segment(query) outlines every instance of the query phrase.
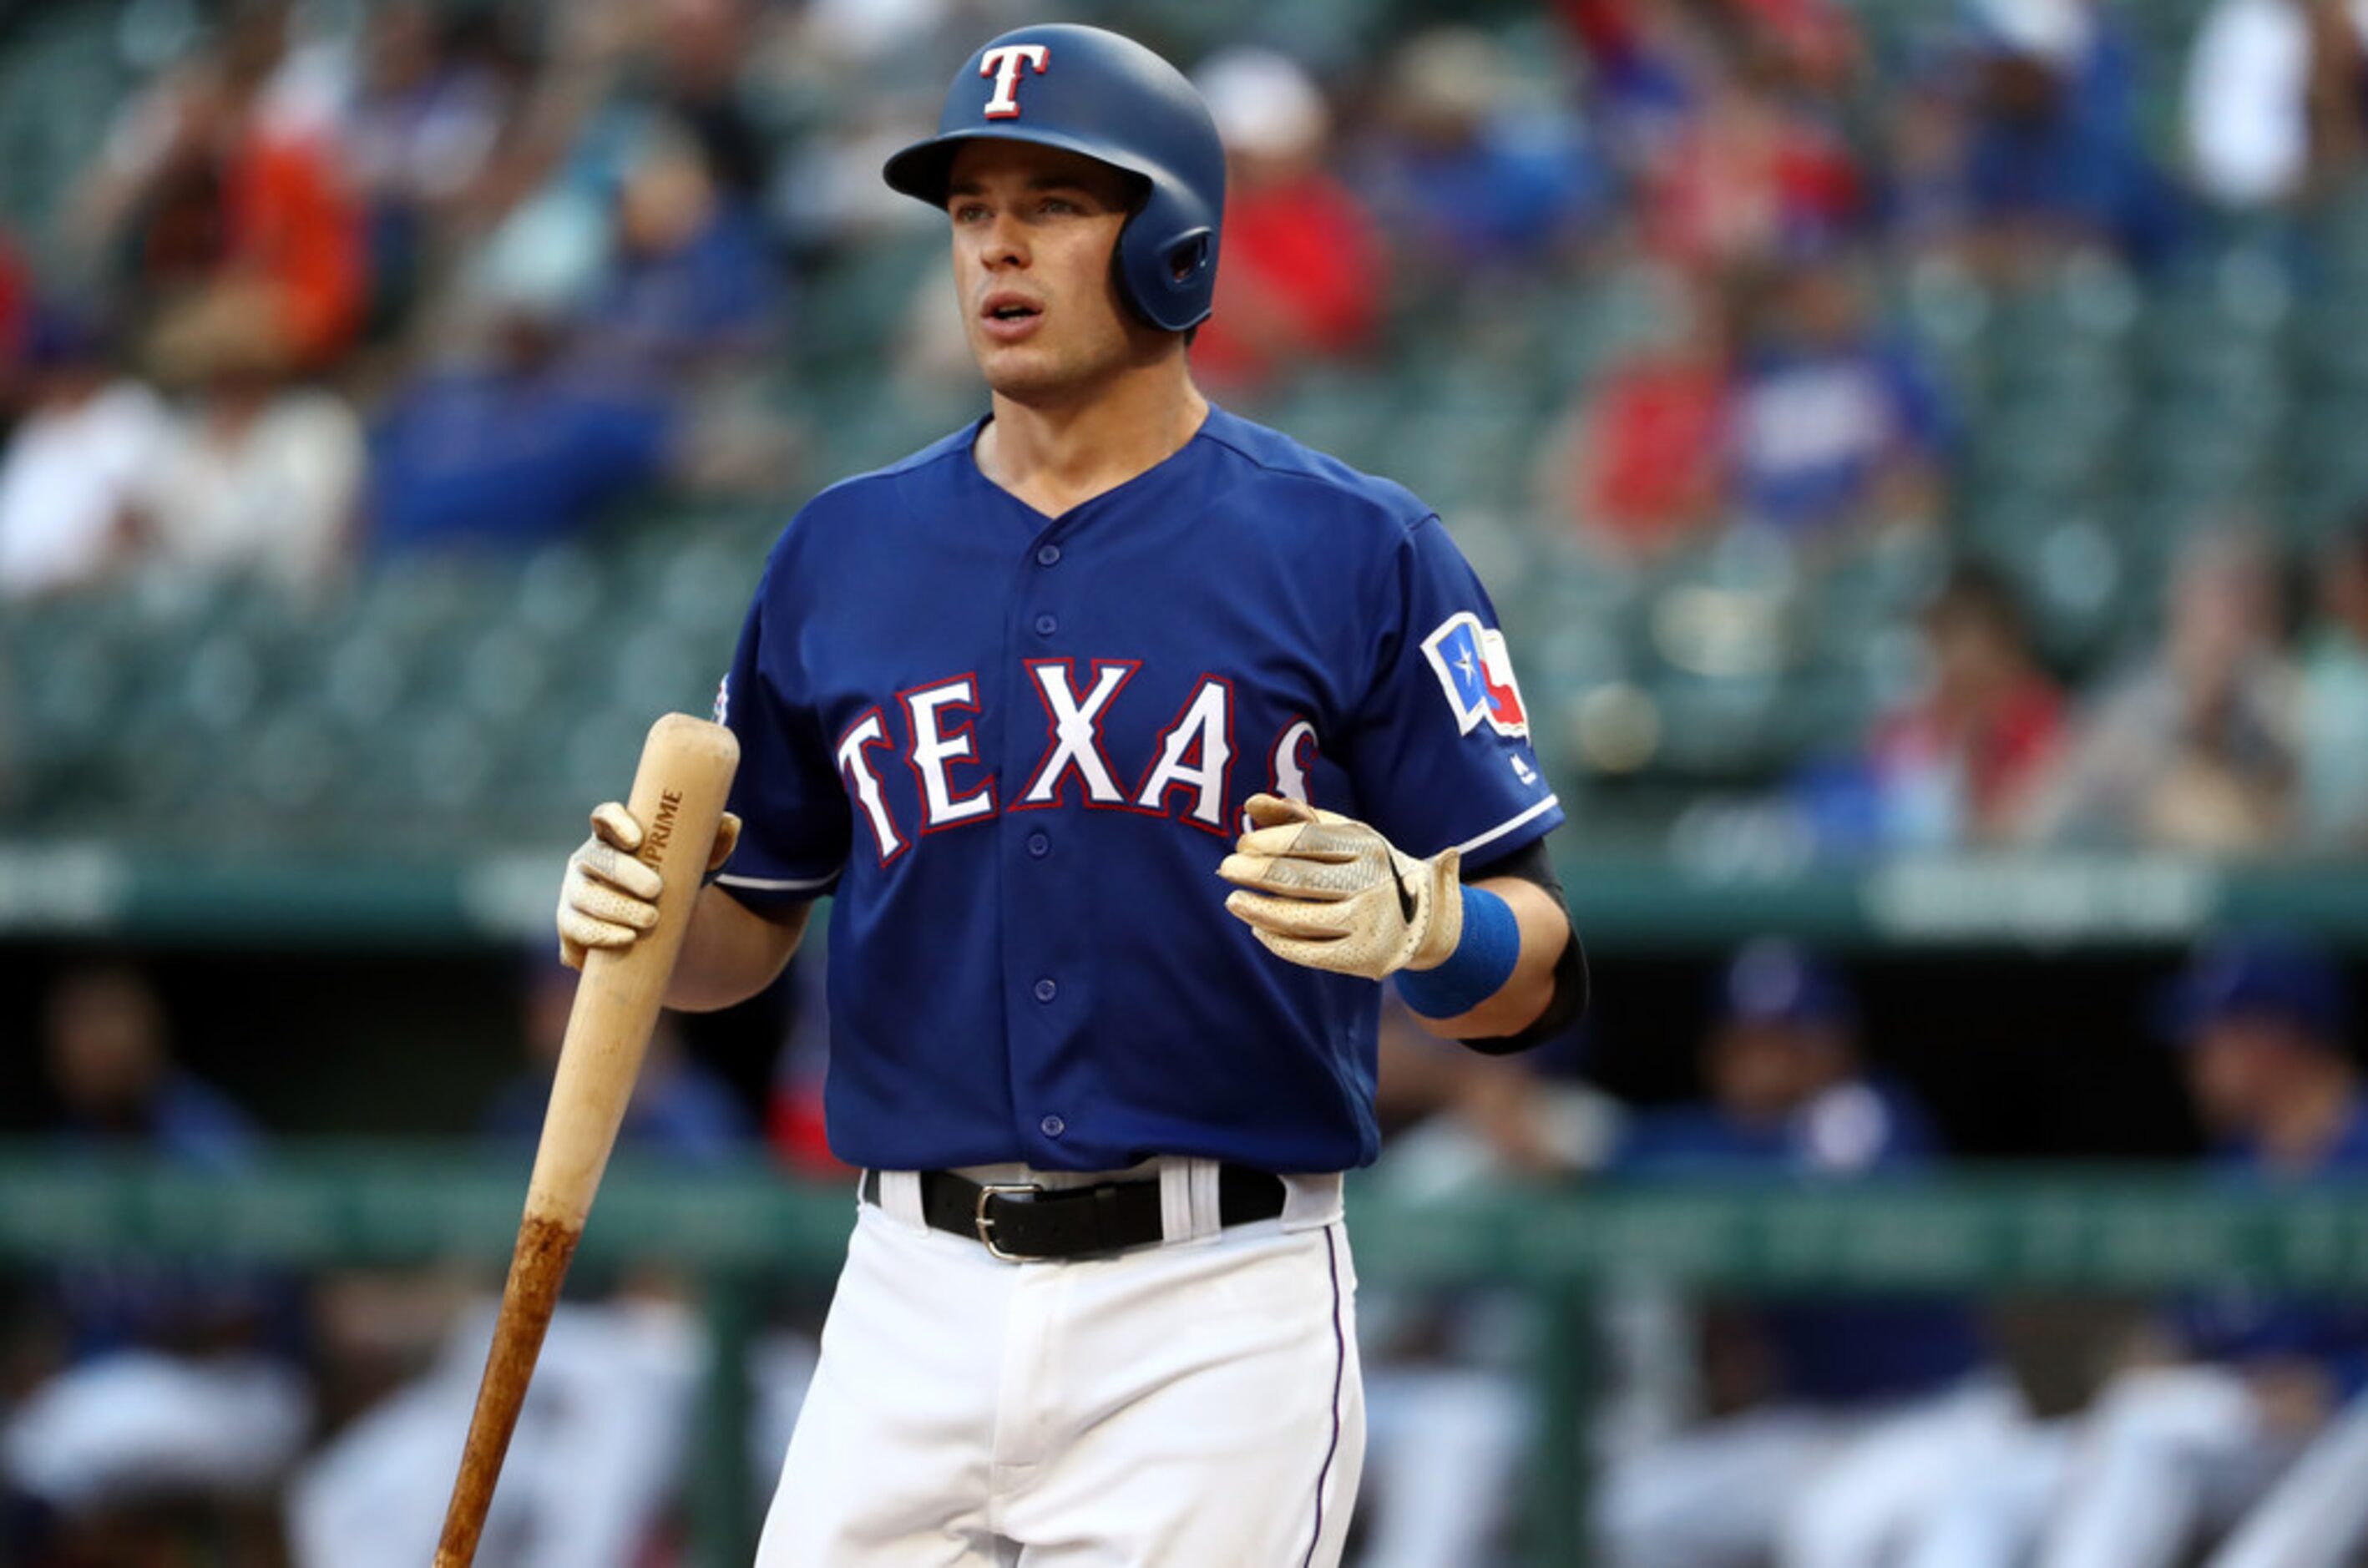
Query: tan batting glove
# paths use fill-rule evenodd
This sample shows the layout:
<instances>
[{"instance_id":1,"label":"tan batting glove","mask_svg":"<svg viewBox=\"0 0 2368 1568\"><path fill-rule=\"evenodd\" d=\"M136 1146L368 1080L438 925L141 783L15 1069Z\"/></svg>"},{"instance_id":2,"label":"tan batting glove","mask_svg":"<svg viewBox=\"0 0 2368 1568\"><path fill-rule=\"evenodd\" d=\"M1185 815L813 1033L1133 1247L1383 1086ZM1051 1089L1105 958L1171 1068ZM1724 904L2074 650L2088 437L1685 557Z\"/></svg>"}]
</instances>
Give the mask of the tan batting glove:
<instances>
[{"instance_id":1,"label":"tan batting glove","mask_svg":"<svg viewBox=\"0 0 2368 1568\"><path fill-rule=\"evenodd\" d=\"M1369 824L1293 801L1258 793L1246 803L1253 825L1218 869L1220 875L1237 885L1224 904L1275 955L1304 966L1379 981L1403 969L1429 970L1446 960L1459 943L1463 916L1459 850L1451 848L1425 860L1406 856Z\"/></svg>"},{"instance_id":2,"label":"tan batting glove","mask_svg":"<svg viewBox=\"0 0 2368 1568\"><path fill-rule=\"evenodd\" d=\"M623 805L611 801L595 808L591 814L592 835L569 858L556 913L562 963L579 970L589 949L626 949L656 924L663 880L657 871L635 857L644 836L641 826ZM720 820L707 870L712 873L725 863L736 844L741 822L728 812Z\"/></svg>"}]
</instances>

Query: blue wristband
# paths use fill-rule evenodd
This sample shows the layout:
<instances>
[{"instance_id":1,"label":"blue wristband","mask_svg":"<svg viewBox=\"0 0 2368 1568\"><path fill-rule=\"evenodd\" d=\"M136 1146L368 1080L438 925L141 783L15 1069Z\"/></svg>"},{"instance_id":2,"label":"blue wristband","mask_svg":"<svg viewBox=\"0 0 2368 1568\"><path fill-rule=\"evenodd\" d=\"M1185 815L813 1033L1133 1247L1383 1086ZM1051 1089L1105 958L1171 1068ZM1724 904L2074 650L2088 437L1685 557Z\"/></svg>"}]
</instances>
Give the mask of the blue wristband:
<instances>
[{"instance_id":1,"label":"blue wristband","mask_svg":"<svg viewBox=\"0 0 2368 1568\"><path fill-rule=\"evenodd\" d=\"M1512 975L1520 953L1520 935L1517 917L1505 899L1485 889L1467 885L1463 888L1463 926L1457 948L1442 963L1428 971L1400 971L1396 977L1400 996L1413 1012L1429 1018L1452 1017L1466 1013L1494 995Z\"/></svg>"}]
</instances>

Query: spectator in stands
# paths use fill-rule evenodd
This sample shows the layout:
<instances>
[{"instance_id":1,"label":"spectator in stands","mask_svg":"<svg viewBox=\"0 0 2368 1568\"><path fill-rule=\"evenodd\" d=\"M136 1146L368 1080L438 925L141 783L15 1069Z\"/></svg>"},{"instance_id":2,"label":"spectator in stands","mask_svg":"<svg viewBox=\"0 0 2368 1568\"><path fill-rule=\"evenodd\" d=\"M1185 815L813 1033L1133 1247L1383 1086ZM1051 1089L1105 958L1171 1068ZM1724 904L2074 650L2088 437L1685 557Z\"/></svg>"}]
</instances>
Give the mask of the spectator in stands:
<instances>
[{"instance_id":1,"label":"spectator in stands","mask_svg":"<svg viewBox=\"0 0 2368 1568\"><path fill-rule=\"evenodd\" d=\"M1693 541L1726 519L1730 504L1727 456L1734 360L1726 303L1715 283L1671 273L1661 278L1668 310L1657 340L1614 365L1588 390L1548 451L1556 469L1548 485L1567 506L1582 534L1615 560L1650 561Z\"/></svg>"},{"instance_id":2,"label":"spectator in stands","mask_svg":"<svg viewBox=\"0 0 2368 1568\"><path fill-rule=\"evenodd\" d=\"M2085 0L1980 0L1971 8L1975 27L1955 110L1964 117L1963 135L1947 141L1960 157L1953 165L1902 171L1925 187L1936 181L1955 190L1950 197L1926 187L1904 192L1903 205L1928 216L1952 210L1964 222L1947 239L1984 269L2011 274L2072 248L2105 247L2144 265L2162 258L2175 243L2180 220L2176 193L2144 147L2134 103L2130 51L2101 8Z\"/></svg>"},{"instance_id":3,"label":"spectator in stands","mask_svg":"<svg viewBox=\"0 0 2368 1568\"><path fill-rule=\"evenodd\" d=\"M324 389L295 381L285 340L272 330L259 295L224 291L178 313L160 327L151 347L155 368L168 385L188 389L184 408L139 486L135 505L152 557L161 570L186 576L245 577L267 582L302 600L320 601L338 580L352 557L354 518L366 459L359 422L345 399Z\"/></svg>"},{"instance_id":4,"label":"spectator in stands","mask_svg":"<svg viewBox=\"0 0 2368 1568\"><path fill-rule=\"evenodd\" d=\"M2368 1544L2368 1310L2352 1301L2271 1299L2237 1284L2169 1302L2129 1352L2128 1364L2070 1429L2031 1428L1988 1478L1976 1477L1922 1525L1911 1563L1952 1563L1963 1568L2172 1568L2219 1530L2237 1527L2211 1561L2218 1568L2340 1568ZM2368 1101L2343 1043L2349 1015L2340 975L2317 950L2288 938L2246 934L2208 945L2172 986L2161 1021L2179 1048L2194 1106L2221 1145L2215 1160L2222 1180L2243 1189L2277 1188L2368 1173Z\"/></svg>"},{"instance_id":5,"label":"spectator in stands","mask_svg":"<svg viewBox=\"0 0 2368 1568\"><path fill-rule=\"evenodd\" d=\"M1629 171L1647 171L1664 160L1721 81L1739 73L1777 96L1803 106L1836 100L1861 51L1850 10L1826 0L1709 0L1704 5L1668 0L1561 0L1557 7L1588 55L1589 119L1601 129L1614 160Z\"/></svg>"},{"instance_id":6,"label":"spectator in stands","mask_svg":"<svg viewBox=\"0 0 2368 1568\"><path fill-rule=\"evenodd\" d=\"M1612 1458L1602 1477L1596 1520L1600 1560L1617 1568L1682 1563L1696 1568L1775 1561L1800 1568L1879 1568L1896 1532L2015 1421L2018 1397L1984 1375L1987 1354L1969 1312L1951 1300L1822 1298L1736 1308L1709 1314L1702 1353L1713 1414L1696 1426ZM1875 1181L1928 1167L1938 1152L1922 1113L1902 1087L1870 1071L1859 1054L1854 1008L1839 975L1789 944L1768 939L1743 948L1724 976L1717 1023L1702 1057L1711 1097L1704 1105L1635 1115L1613 1168L1658 1176L1718 1173L1746 1180Z\"/></svg>"},{"instance_id":7,"label":"spectator in stands","mask_svg":"<svg viewBox=\"0 0 2368 1568\"><path fill-rule=\"evenodd\" d=\"M179 1260L86 1261L63 1267L49 1290L60 1365L0 1426L0 1481L17 1506L0 1510L27 1539L0 1543L0 1559L38 1562L46 1538L111 1543L118 1556L92 1561L141 1561L111 1511L163 1498L258 1499L295 1457L310 1427L311 1395L295 1362L299 1338L291 1292L271 1279L219 1255ZM258 1135L245 1115L223 1096L174 1063L164 1007L143 979L128 969L72 971L51 987L42 1013L40 1051L61 1116L53 1142L63 1159L142 1154L205 1177L234 1173L254 1160Z\"/></svg>"},{"instance_id":8,"label":"spectator in stands","mask_svg":"<svg viewBox=\"0 0 2368 1568\"><path fill-rule=\"evenodd\" d=\"M0 454L0 600L36 597L91 585L117 574L134 559L139 543L134 507L171 436L171 415L146 386L116 372L94 325L53 304L39 312L28 330L25 354L26 404L12 438Z\"/></svg>"},{"instance_id":9,"label":"spectator in stands","mask_svg":"<svg viewBox=\"0 0 2368 1568\"><path fill-rule=\"evenodd\" d=\"M1360 161L1359 184L1399 258L1427 275L1468 288L1471 270L1533 266L1577 245L1604 199L1603 180L1576 120L1560 108L1525 105L1512 88L1499 44L1477 28L1447 27L1416 34L1395 51L1380 101L1377 133Z\"/></svg>"},{"instance_id":10,"label":"spectator in stands","mask_svg":"<svg viewBox=\"0 0 2368 1568\"><path fill-rule=\"evenodd\" d=\"M494 23L484 16L446 14L424 0L397 0L372 12L349 98L338 107L336 138L341 171L355 191L367 225L371 326L384 331L396 325L418 298L438 246L439 231L458 219L473 196L514 109L516 93Z\"/></svg>"},{"instance_id":11,"label":"spectator in stands","mask_svg":"<svg viewBox=\"0 0 2368 1568\"><path fill-rule=\"evenodd\" d=\"M625 1568L643 1560L677 1483L707 1346L675 1282L647 1269L620 1281L578 1267L545 1343L488 1524L481 1562L518 1568ZM427 1373L366 1412L306 1463L290 1489L286 1506L291 1558L298 1568L412 1568L433 1556L457 1433L466 1429L492 1329L495 1303L483 1300L460 1313ZM669 1025L660 1025L618 1137L625 1155L711 1169L754 1147L754 1120L723 1085L681 1052ZM540 1131L574 996L574 976L539 952L524 975L521 1002L529 1068L488 1108L486 1135L507 1149L526 1149ZM393 1312L399 1290L381 1288L377 1312Z\"/></svg>"},{"instance_id":12,"label":"spectator in stands","mask_svg":"<svg viewBox=\"0 0 2368 1568\"><path fill-rule=\"evenodd\" d=\"M754 212L713 177L700 144L678 123L658 119L646 127L622 170L607 274L587 304L581 328L584 353L611 362L621 374L659 375L749 358L764 347L781 313L780 281Z\"/></svg>"},{"instance_id":13,"label":"spectator in stands","mask_svg":"<svg viewBox=\"0 0 2368 1568\"><path fill-rule=\"evenodd\" d=\"M1877 722L1867 749L1883 841L1898 846L1996 845L2009 840L2028 798L2055 757L2064 733L2063 697L2032 652L2021 606L2007 578L1987 565L1966 562L1956 568L1924 608L1920 620L1930 673L1926 690Z\"/></svg>"},{"instance_id":14,"label":"spectator in stands","mask_svg":"<svg viewBox=\"0 0 2368 1568\"><path fill-rule=\"evenodd\" d=\"M1295 364L1357 355L1372 346L1386 289L1387 266L1379 237L1362 205L1325 166L1331 117L1321 90L1298 64L1277 51L1243 47L1205 62L1195 78L1225 142L1228 167L1224 256L1213 314L1193 343L1194 377L1218 392L1250 392Z\"/></svg>"},{"instance_id":15,"label":"spectator in stands","mask_svg":"<svg viewBox=\"0 0 2368 1568\"><path fill-rule=\"evenodd\" d=\"M264 88L285 56L288 6L270 0L241 10L219 49L174 71L126 108L84 195L85 221L109 251L122 256L130 298L165 327L182 312L240 313L290 362L307 370L328 365L347 347L359 324L366 295L366 242L361 218L335 164L335 145L302 117L265 113Z\"/></svg>"},{"instance_id":16,"label":"spectator in stands","mask_svg":"<svg viewBox=\"0 0 2368 1568\"><path fill-rule=\"evenodd\" d=\"M2319 620L2304 653L2300 698L2298 810L2302 841L2310 850L2368 851L2368 517L2362 517L2327 550L2319 579Z\"/></svg>"},{"instance_id":17,"label":"spectator in stands","mask_svg":"<svg viewBox=\"0 0 2368 1568\"><path fill-rule=\"evenodd\" d=\"M1678 264L1722 272L1769 263L1804 246L1834 244L1855 223L1864 204L1864 180L1827 109L1816 96L1793 90L1788 52L1746 6L1729 8L1709 47L1695 51L1685 114L1639 170L1640 222L1648 246Z\"/></svg>"},{"instance_id":18,"label":"spectator in stands","mask_svg":"<svg viewBox=\"0 0 2368 1568\"><path fill-rule=\"evenodd\" d=\"M2281 842L2292 822L2296 770L2296 680L2277 642L2277 598L2272 558L2262 540L2241 531L2214 530L2196 534L2182 553L2169 587L2168 623L2158 652L2093 699L2055 774L2035 793L2021 831L2042 842L2111 846L2148 846L2226 854L2263 851Z\"/></svg>"},{"instance_id":19,"label":"spectator in stands","mask_svg":"<svg viewBox=\"0 0 2368 1568\"><path fill-rule=\"evenodd\" d=\"M394 391L373 424L367 506L373 550L383 552L426 550L522 550L582 533L606 506L655 484L667 472L679 423L671 399L642 380L566 362L566 323L591 286L597 261L553 265L555 245L529 228L511 231L532 243L495 246L480 273L471 337L459 361L425 370ZM544 210L564 220L565 208Z\"/></svg>"},{"instance_id":20,"label":"spectator in stands","mask_svg":"<svg viewBox=\"0 0 2368 1568\"><path fill-rule=\"evenodd\" d=\"M1935 379L1919 357L1872 320L1860 259L1845 253L1813 248L1797 255L1770 278L1756 303L1747 310L1730 426L1730 458L1736 503L1742 519L1804 543L1872 527L1914 527L1934 521L1949 432L1947 414Z\"/></svg>"},{"instance_id":21,"label":"spectator in stands","mask_svg":"<svg viewBox=\"0 0 2368 1568\"><path fill-rule=\"evenodd\" d=\"M768 192L776 141L757 124L743 99L739 85L758 39L758 20L750 0L666 0L648 8L654 17L652 42L660 100L673 118L688 129L708 173L725 199L738 209L753 211Z\"/></svg>"},{"instance_id":22,"label":"spectator in stands","mask_svg":"<svg viewBox=\"0 0 2368 1568\"><path fill-rule=\"evenodd\" d=\"M2368 8L2341 0L2214 0L2194 35L2188 63L2183 131L2192 175L2200 192L2223 206L2243 209L2278 205L2326 191L2346 171L2357 166L2368 134Z\"/></svg>"}]
</instances>

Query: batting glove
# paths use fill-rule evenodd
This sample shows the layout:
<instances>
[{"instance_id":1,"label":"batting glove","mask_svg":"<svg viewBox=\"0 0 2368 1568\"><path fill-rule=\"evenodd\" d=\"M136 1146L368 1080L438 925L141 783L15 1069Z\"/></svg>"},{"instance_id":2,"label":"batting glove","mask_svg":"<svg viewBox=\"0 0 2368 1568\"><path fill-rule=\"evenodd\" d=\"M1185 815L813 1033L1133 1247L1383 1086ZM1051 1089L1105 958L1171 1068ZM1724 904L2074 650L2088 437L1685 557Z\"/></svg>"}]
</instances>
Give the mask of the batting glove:
<instances>
[{"instance_id":1,"label":"batting glove","mask_svg":"<svg viewBox=\"0 0 2368 1568\"><path fill-rule=\"evenodd\" d=\"M1253 825L1219 867L1219 874L1237 886L1224 904L1271 953L1304 966L1379 981L1401 970L1434 968L1454 952L1461 938L1463 911L1459 850L1450 848L1428 859L1411 858L1369 824L1293 801L1258 793L1246 803Z\"/></svg>"},{"instance_id":2,"label":"batting glove","mask_svg":"<svg viewBox=\"0 0 2368 1568\"><path fill-rule=\"evenodd\" d=\"M569 858L556 913L562 963L580 970L588 949L625 949L655 926L663 882L659 872L634 857L643 839L643 828L623 805L611 801L596 807L591 814L591 835ZM740 819L728 812L722 816L707 869L712 873L729 858L740 832Z\"/></svg>"}]
</instances>

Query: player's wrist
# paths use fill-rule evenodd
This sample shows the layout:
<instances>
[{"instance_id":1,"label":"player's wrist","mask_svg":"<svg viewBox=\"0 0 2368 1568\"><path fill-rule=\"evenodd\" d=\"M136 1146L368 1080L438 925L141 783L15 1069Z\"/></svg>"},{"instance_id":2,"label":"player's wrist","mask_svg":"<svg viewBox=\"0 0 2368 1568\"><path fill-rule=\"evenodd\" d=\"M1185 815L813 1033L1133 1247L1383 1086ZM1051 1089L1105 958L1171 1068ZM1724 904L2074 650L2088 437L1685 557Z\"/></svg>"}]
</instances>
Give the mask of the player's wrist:
<instances>
[{"instance_id":1,"label":"player's wrist","mask_svg":"<svg viewBox=\"0 0 2368 1568\"><path fill-rule=\"evenodd\" d=\"M1507 901L1488 889L1458 884L1451 892L1460 903L1461 921L1452 948L1433 965L1403 969L1396 977L1401 997L1412 1011L1427 1018L1453 1017L1471 1011L1496 994L1510 978L1520 959L1520 933L1517 916Z\"/></svg>"}]
</instances>

